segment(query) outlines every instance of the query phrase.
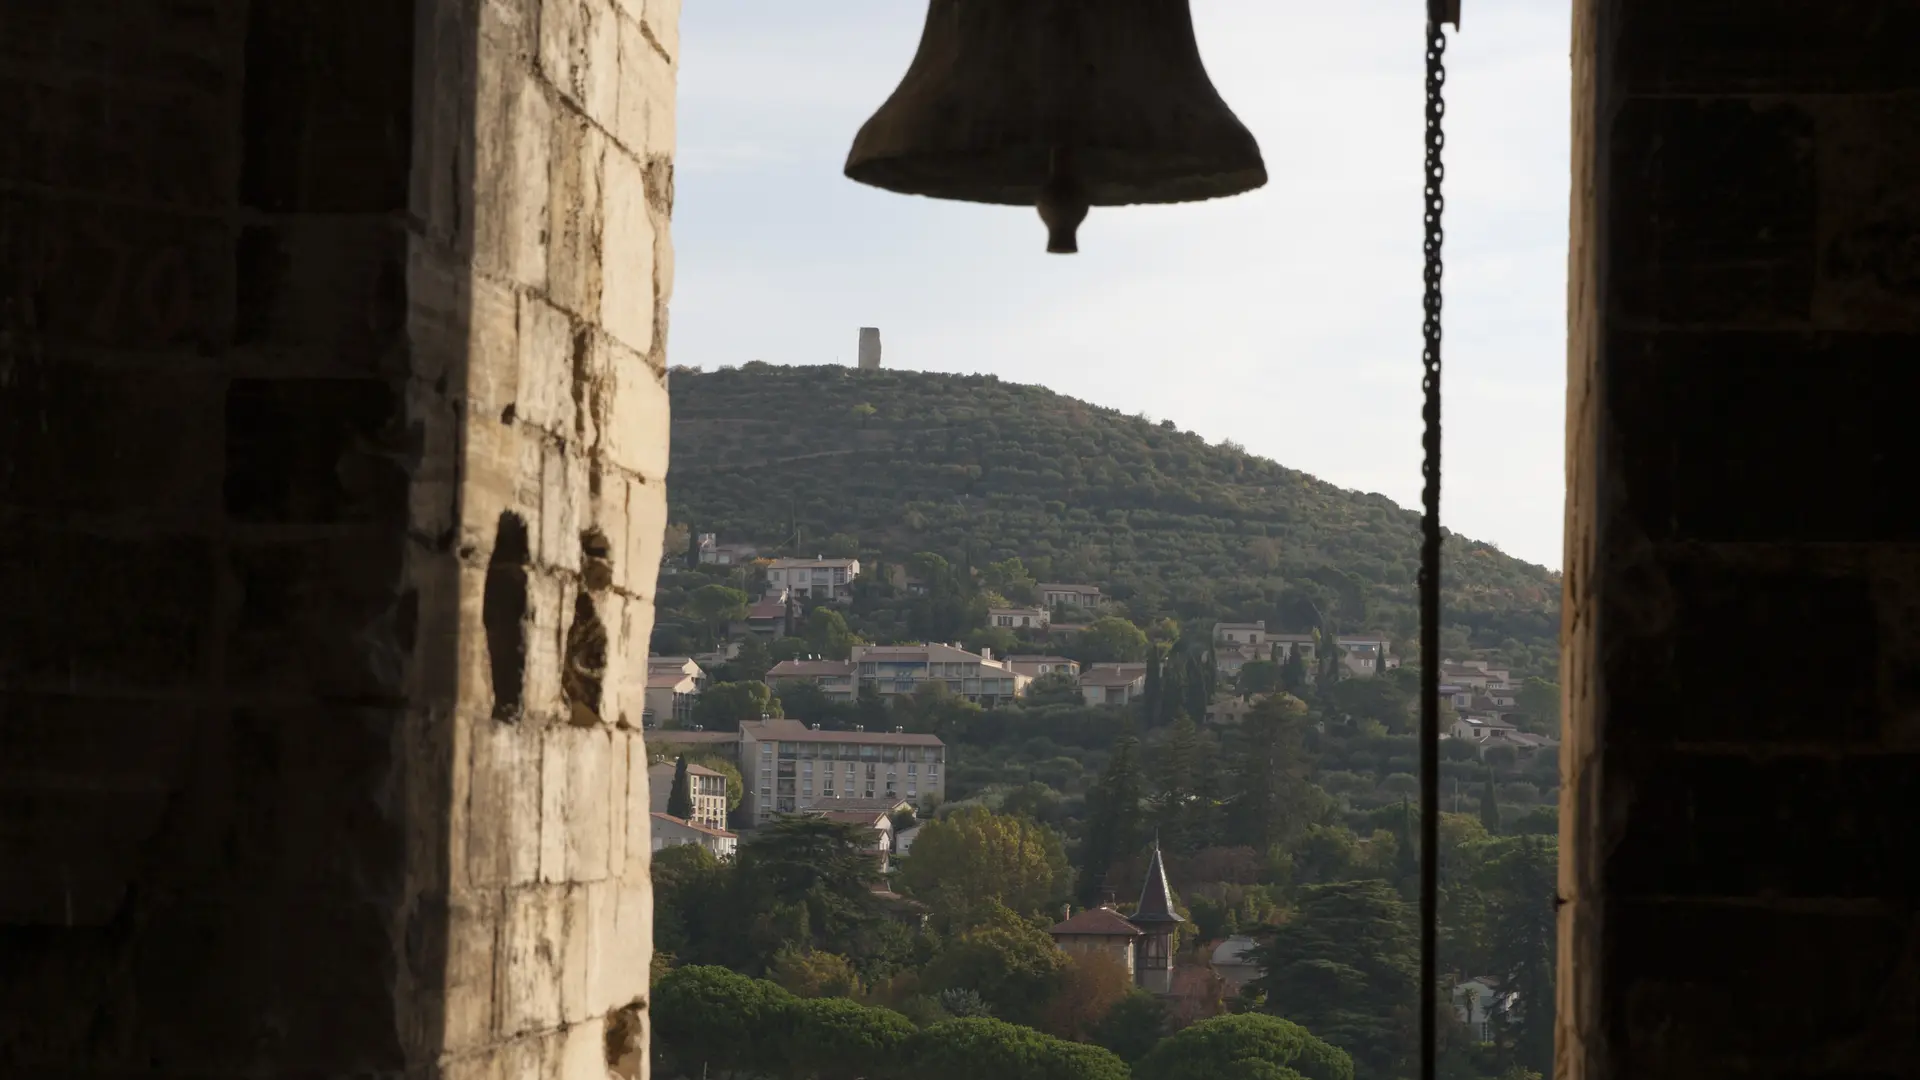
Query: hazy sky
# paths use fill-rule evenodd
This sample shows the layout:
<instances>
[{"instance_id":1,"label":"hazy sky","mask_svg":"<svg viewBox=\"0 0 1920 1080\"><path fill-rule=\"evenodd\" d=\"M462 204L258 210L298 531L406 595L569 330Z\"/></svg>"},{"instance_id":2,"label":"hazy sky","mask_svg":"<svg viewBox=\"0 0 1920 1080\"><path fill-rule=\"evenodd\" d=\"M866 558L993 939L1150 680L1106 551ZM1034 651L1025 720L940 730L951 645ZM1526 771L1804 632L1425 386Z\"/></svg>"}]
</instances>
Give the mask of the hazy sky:
<instances>
[{"instance_id":1,"label":"hazy sky","mask_svg":"<svg viewBox=\"0 0 1920 1080\"><path fill-rule=\"evenodd\" d=\"M858 326L881 327L887 368L994 373L1227 440L1343 486L1383 493L1409 508L1418 505L1423 51L1419 0L1346 0L1325 4L1193 0L1196 30L1213 83L1260 142L1271 180L1263 190L1231 199L1176 207L1095 209L1080 231L1081 254L1050 257L1034 211L904 197L856 185L840 174L851 136L896 85L917 45L926 6L918 0L687 0L683 12L671 362L710 368L757 359L784 364L853 363ZM1550 0L1466 0L1464 32L1449 46L1444 517L1450 527L1548 567L1561 564L1565 254L1568 195L1568 5Z\"/></svg>"}]
</instances>

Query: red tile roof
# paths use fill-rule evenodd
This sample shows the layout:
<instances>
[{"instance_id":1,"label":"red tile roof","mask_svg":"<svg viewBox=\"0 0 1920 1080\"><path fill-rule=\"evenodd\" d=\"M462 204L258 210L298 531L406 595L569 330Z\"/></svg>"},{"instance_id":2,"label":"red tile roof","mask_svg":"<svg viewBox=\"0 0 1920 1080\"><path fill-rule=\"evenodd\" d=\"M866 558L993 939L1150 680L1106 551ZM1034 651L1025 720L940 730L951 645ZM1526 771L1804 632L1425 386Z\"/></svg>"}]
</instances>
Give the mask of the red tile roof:
<instances>
[{"instance_id":1,"label":"red tile roof","mask_svg":"<svg viewBox=\"0 0 1920 1080\"><path fill-rule=\"evenodd\" d=\"M1142 931L1111 907L1100 907L1084 910L1050 928L1048 933L1055 936L1120 936L1129 937L1140 936Z\"/></svg>"}]
</instances>

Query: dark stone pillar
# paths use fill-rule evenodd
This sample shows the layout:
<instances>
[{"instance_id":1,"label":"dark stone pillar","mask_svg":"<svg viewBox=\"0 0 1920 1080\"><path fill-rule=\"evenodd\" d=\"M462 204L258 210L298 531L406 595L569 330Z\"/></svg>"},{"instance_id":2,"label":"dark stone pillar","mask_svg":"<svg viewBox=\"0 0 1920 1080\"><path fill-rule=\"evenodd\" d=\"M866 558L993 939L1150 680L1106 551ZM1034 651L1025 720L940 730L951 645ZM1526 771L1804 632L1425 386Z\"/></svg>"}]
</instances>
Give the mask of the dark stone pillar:
<instances>
[{"instance_id":1,"label":"dark stone pillar","mask_svg":"<svg viewBox=\"0 0 1920 1080\"><path fill-rule=\"evenodd\" d=\"M1920 1076L1920 766L1920 340L1920 5L1910 0L1579 0L1575 16L1565 686L1560 1075L1568 1078L1845 1077L1851 1080Z\"/></svg>"}]
</instances>

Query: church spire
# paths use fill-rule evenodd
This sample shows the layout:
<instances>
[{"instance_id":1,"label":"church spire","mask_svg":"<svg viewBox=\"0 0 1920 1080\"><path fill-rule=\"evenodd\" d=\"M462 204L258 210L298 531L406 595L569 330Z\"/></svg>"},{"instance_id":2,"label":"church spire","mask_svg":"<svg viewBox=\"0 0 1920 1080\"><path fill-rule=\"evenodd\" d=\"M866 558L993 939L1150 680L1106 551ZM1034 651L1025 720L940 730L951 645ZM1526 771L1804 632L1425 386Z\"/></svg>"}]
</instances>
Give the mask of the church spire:
<instances>
[{"instance_id":1,"label":"church spire","mask_svg":"<svg viewBox=\"0 0 1920 1080\"><path fill-rule=\"evenodd\" d=\"M1187 921L1174 910L1172 898L1158 842L1156 838L1140 899L1135 912L1129 920L1146 931Z\"/></svg>"}]
</instances>

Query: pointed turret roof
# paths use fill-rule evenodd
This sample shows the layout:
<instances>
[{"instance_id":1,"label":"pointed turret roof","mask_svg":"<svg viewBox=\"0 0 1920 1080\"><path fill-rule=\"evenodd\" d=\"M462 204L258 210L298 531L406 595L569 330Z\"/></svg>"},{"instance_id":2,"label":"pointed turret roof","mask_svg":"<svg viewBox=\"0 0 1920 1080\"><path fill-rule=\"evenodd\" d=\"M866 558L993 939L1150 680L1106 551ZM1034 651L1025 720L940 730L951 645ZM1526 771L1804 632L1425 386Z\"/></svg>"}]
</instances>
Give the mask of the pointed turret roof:
<instances>
[{"instance_id":1,"label":"pointed turret roof","mask_svg":"<svg viewBox=\"0 0 1920 1080\"><path fill-rule=\"evenodd\" d=\"M1140 899L1135 912L1128 921L1149 932L1187 921L1174 910L1170 888L1167 879L1159 846L1156 839Z\"/></svg>"}]
</instances>

